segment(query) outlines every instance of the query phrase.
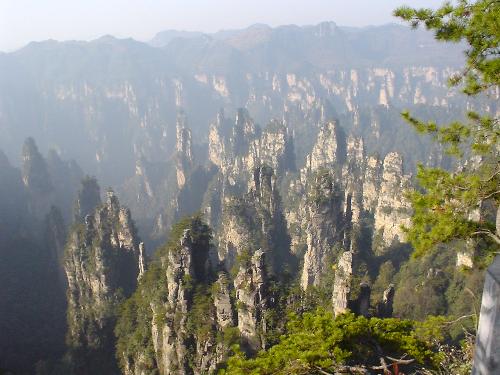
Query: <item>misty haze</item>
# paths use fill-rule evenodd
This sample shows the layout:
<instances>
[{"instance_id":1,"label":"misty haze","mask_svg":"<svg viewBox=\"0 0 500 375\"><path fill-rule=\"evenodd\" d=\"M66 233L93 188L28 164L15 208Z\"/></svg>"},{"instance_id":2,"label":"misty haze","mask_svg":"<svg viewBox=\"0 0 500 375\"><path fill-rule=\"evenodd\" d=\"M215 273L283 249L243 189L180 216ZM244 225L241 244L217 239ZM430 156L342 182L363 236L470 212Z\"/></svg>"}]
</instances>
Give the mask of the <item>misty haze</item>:
<instances>
[{"instance_id":1,"label":"misty haze","mask_svg":"<svg viewBox=\"0 0 500 375\"><path fill-rule=\"evenodd\" d=\"M0 7L0 70L0 375L33 375L455 374L500 374L500 171L499 78L500 2L487 0L400 2L392 0L380 5L362 2L278 0L272 7L261 0L246 4L221 0L209 5L199 1L165 5L152 2L76 2L73 7L57 0L30 4L6 0Z\"/></svg>"}]
</instances>

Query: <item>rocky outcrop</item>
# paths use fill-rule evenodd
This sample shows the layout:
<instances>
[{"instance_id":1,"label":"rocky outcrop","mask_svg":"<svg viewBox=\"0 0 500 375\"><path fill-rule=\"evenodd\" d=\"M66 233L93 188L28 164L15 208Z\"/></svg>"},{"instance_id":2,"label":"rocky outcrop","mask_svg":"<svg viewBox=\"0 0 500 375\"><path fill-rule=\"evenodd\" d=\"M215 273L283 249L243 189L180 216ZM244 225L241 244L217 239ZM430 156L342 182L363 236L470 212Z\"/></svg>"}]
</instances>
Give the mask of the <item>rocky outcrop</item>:
<instances>
[{"instance_id":1,"label":"rocky outcrop","mask_svg":"<svg viewBox=\"0 0 500 375\"><path fill-rule=\"evenodd\" d=\"M208 152L209 159L212 163L220 168L223 166L224 159L225 155L225 145L223 135L223 128L225 120L223 111L219 111L216 118L215 122L211 124L209 128L208 139L209 142L208 147L209 147Z\"/></svg>"},{"instance_id":2,"label":"rocky outcrop","mask_svg":"<svg viewBox=\"0 0 500 375\"><path fill-rule=\"evenodd\" d=\"M191 171L193 164L191 132L187 125L186 117L184 113L179 113L176 126L176 167L177 185L180 190L185 185L188 175Z\"/></svg>"},{"instance_id":3,"label":"rocky outcrop","mask_svg":"<svg viewBox=\"0 0 500 375\"><path fill-rule=\"evenodd\" d=\"M267 254L267 261L271 272L279 274L282 269L283 263L289 262L289 239L281 206L281 199L277 186L277 182L272 168L262 165L254 170L248 193L241 198L229 198L223 208L223 218L219 241L220 246L218 250L219 260L225 264L227 270L231 270L236 262L238 256L246 253L253 254L259 248Z\"/></svg>"},{"instance_id":4,"label":"rocky outcrop","mask_svg":"<svg viewBox=\"0 0 500 375\"><path fill-rule=\"evenodd\" d=\"M335 258L339 253L343 241L344 219L344 212L342 211L343 195L338 186L334 184L332 176L327 172L322 172L316 176L315 184L308 199L308 215L309 223L306 230L307 238L307 250L304 256L304 262L301 279L301 285L303 290L307 290L310 285L319 286L322 278L332 264Z\"/></svg>"},{"instance_id":5,"label":"rocky outcrop","mask_svg":"<svg viewBox=\"0 0 500 375\"><path fill-rule=\"evenodd\" d=\"M88 176L82 180L81 185L81 189L78 191L74 209L74 222L84 223L86 217L92 214L97 206L101 204L100 189L96 179Z\"/></svg>"},{"instance_id":6,"label":"rocky outcrop","mask_svg":"<svg viewBox=\"0 0 500 375\"><path fill-rule=\"evenodd\" d=\"M288 128L282 122L275 120L271 120L262 132L261 136L252 143L250 147L246 162L247 168L251 170L261 165L267 165L273 168L280 177L287 171L295 169L295 160L293 138L289 133Z\"/></svg>"},{"instance_id":7,"label":"rocky outcrop","mask_svg":"<svg viewBox=\"0 0 500 375\"><path fill-rule=\"evenodd\" d=\"M266 338L265 340L266 328L265 313L267 306L267 280L265 258L265 252L259 249L252 255L245 254L240 261L238 273L234 280L234 285L236 292L236 303L238 319L238 326L240 333L250 347L254 350L263 349L266 345Z\"/></svg>"},{"instance_id":8,"label":"rocky outcrop","mask_svg":"<svg viewBox=\"0 0 500 375\"><path fill-rule=\"evenodd\" d=\"M321 127L315 144L311 152L307 157L306 162L306 167L308 171L314 171L320 168L332 168L341 166L345 160L346 149L345 142L345 137L342 131L339 127L337 121L328 121Z\"/></svg>"},{"instance_id":9,"label":"rocky outcrop","mask_svg":"<svg viewBox=\"0 0 500 375\"><path fill-rule=\"evenodd\" d=\"M199 269L195 271L194 266L193 251L193 241L190 230L186 229L181 238L179 244L179 248L169 252L166 261L166 269L167 299L165 308L167 316L165 324L158 333L161 338L157 345L157 351L161 353L161 361L159 361L159 366L165 374L183 374L189 371L188 344L188 310L190 306L192 297L192 283L196 276L203 278L204 268ZM205 244L205 251L198 255L202 256L201 263L207 256L207 244ZM196 271L203 273L195 275Z\"/></svg>"},{"instance_id":10,"label":"rocky outcrop","mask_svg":"<svg viewBox=\"0 0 500 375\"><path fill-rule=\"evenodd\" d=\"M65 257L65 267L68 283L68 338L69 354L75 373L82 374L105 372L109 374L118 373L114 355L114 338L113 331L116 318L116 309L122 300L135 290L142 263L139 238L128 209L121 207L117 198L112 191L108 191L106 203L96 208L92 214L85 217L85 223L77 224L69 236Z\"/></svg>"},{"instance_id":11,"label":"rocky outcrop","mask_svg":"<svg viewBox=\"0 0 500 375\"><path fill-rule=\"evenodd\" d=\"M367 158L366 167L364 175L363 188L363 208L370 213L374 213L377 206L378 199L379 193L379 189L381 177L382 165L377 155L372 155Z\"/></svg>"},{"instance_id":12,"label":"rocky outcrop","mask_svg":"<svg viewBox=\"0 0 500 375\"><path fill-rule=\"evenodd\" d=\"M209 228L198 217L184 219L174 227L170 243L159 254L159 263L153 264L141 281L138 289L129 303L130 315L123 315L118 324L118 352L123 373L138 375L156 373L163 375L214 374L218 366L226 357L231 343L231 329L235 329L236 322L234 302L231 291L232 287L229 277L225 272L220 272L216 275L210 260L211 244L211 236Z\"/></svg>"},{"instance_id":13,"label":"rocky outcrop","mask_svg":"<svg viewBox=\"0 0 500 375\"><path fill-rule=\"evenodd\" d=\"M216 287L214 295L214 303L216 310L217 325L221 331L228 327L233 327L235 324L235 318L233 308L233 302L231 298L229 281L230 282L228 275L224 272L220 272L217 279L216 284L215 282Z\"/></svg>"},{"instance_id":14,"label":"rocky outcrop","mask_svg":"<svg viewBox=\"0 0 500 375\"><path fill-rule=\"evenodd\" d=\"M53 270L57 272L59 280L61 295L64 295L64 291L67 286L67 281L63 266L65 242L67 235L67 231L65 223L59 208L52 206L45 219L45 239L47 248L50 249L49 257L51 257L49 261L52 266Z\"/></svg>"},{"instance_id":15,"label":"rocky outcrop","mask_svg":"<svg viewBox=\"0 0 500 375\"><path fill-rule=\"evenodd\" d=\"M350 296L351 286L351 278L353 271L353 253L350 251L346 251L341 256L335 268L335 274L332 297L332 303L335 316L341 314L347 311Z\"/></svg>"},{"instance_id":16,"label":"rocky outcrop","mask_svg":"<svg viewBox=\"0 0 500 375\"><path fill-rule=\"evenodd\" d=\"M402 225L409 225L411 214L411 207L410 203L404 196L404 191L410 187L410 176L404 175L402 158L399 154L392 152L385 157L383 164L383 171L374 218L374 242L373 246L376 254L381 254L394 243L399 243L404 242L404 234L401 228Z\"/></svg>"},{"instance_id":17,"label":"rocky outcrop","mask_svg":"<svg viewBox=\"0 0 500 375\"><path fill-rule=\"evenodd\" d=\"M22 153L22 179L30 197L29 202L30 213L34 216L40 218L47 214L54 201L54 189L45 159L43 158L38 149L33 138L27 138L23 146Z\"/></svg>"}]
</instances>

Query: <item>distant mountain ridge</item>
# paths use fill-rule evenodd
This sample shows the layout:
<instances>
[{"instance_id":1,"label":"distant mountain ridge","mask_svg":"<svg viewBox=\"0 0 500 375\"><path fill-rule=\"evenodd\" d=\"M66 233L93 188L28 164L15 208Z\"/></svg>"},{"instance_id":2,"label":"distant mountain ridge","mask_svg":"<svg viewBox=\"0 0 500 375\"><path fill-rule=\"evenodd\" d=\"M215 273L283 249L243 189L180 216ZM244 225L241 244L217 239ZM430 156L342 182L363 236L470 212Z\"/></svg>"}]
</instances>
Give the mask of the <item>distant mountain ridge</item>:
<instances>
[{"instance_id":1,"label":"distant mountain ridge","mask_svg":"<svg viewBox=\"0 0 500 375\"><path fill-rule=\"evenodd\" d=\"M316 25L299 26L293 25L284 25L273 28L264 24L255 24L244 29L219 31L215 33L189 32L169 30L159 33L150 41L150 45L173 51L177 50L179 44L186 44L195 49L202 45L212 53L222 48L233 48L250 58L252 62L266 62L261 55L276 50L288 58L303 57L303 64L307 63L316 68L331 68L335 66L358 65L369 65L375 62L387 64L424 64L435 63L438 54L441 65L458 65L462 57L462 46L445 46L436 41L431 33L424 30L413 30L405 26L393 24L355 28L351 27L339 27L333 22L323 22ZM270 62L280 62L276 60Z\"/></svg>"}]
</instances>

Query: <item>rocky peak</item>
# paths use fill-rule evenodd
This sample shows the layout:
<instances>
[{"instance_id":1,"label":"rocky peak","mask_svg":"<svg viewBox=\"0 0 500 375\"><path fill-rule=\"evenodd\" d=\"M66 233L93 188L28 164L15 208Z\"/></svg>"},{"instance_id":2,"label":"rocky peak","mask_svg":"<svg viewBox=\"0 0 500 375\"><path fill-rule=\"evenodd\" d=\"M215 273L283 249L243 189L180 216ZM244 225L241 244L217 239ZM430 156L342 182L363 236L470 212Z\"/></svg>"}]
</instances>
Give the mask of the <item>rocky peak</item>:
<instances>
[{"instance_id":1,"label":"rocky peak","mask_svg":"<svg viewBox=\"0 0 500 375\"><path fill-rule=\"evenodd\" d=\"M84 219L94 211L97 206L101 204L100 192L100 188L95 178L87 176L83 179L81 183L81 187L77 194L74 212L74 220L77 222L83 222Z\"/></svg>"},{"instance_id":2,"label":"rocky peak","mask_svg":"<svg viewBox=\"0 0 500 375\"><path fill-rule=\"evenodd\" d=\"M54 188L50 174L45 160L40 153L33 138L27 138L23 146L22 155L22 180L29 195L28 206L31 214L41 220L49 211L55 200Z\"/></svg>"},{"instance_id":3,"label":"rocky peak","mask_svg":"<svg viewBox=\"0 0 500 375\"><path fill-rule=\"evenodd\" d=\"M114 217L117 217L119 212L120 212L120 205L117 197L112 189L108 189L106 193L106 204L107 212Z\"/></svg>"},{"instance_id":4,"label":"rocky peak","mask_svg":"<svg viewBox=\"0 0 500 375\"><path fill-rule=\"evenodd\" d=\"M227 352L227 348L223 349L223 344L216 340L216 334L223 335L225 329L235 325L232 307L229 281L223 272L216 277L208 261L211 245L211 229L196 216L184 219L175 225L171 233L171 239L165 248L161 249L159 255L160 261L147 271L146 285L142 281L135 295L140 297L141 311L134 310L130 313L138 315L133 319L141 319L146 313L148 324L144 329L150 330L145 342L141 339L137 346L138 332L130 331L123 332L124 337L119 347L127 349L119 353L123 357L122 364L125 374L142 375L153 362L160 375L177 375L214 373L217 366ZM151 351L145 351L143 347L145 343ZM127 330L134 326L127 324Z\"/></svg>"},{"instance_id":5,"label":"rocky peak","mask_svg":"<svg viewBox=\"0 0 500 375\"><path fill-rule=\"evenodd\" d=\"M246 155L249 149L250 144L253 140L259 136L260 130L255 124L249 115L246 109L241 108L238 109L231 139L232 147L232 154L235 156L242 156Z\"/></svg>"},{"instance_id":6,"label":"rocky peak","mask_svg":"<svg viewBox=\"0 0 500 375\"><path fill-rule=\"evenodd\" d=\"M404 196L404 191L410 187L410 176L404 174L402 157L397 152L391 152L384 157L382 179L380 185L377 204L375 211L374 234L374 249L376 253L381 254L394 243L404 242L404 235L401 229L401 225L408 225L411 217L411 204Z\"/></svg>"},{"instance_id":7,"label":"rocky peak","mask_svg":"<svg viewBox=\"0 0 500 375\"><path fill-rule=\"evenodd\" d=\"M351 288L351 279L353 272L353 253L350 251L345 251L341 256L335 268L335 274L332 298L332 303L335 315L341 314L347 311Z\"/></svg>"},{"instance_id":8,"label":"rocky peak","mask_svg":"<svg viewBox=\"0 0 500 375\"><path fill-rule=\"evenodd\" d=\"M363 138L359 137L356 137L351 134L347 139L347 164L349 165L362 164L365 158L365 154L364 143Z\"/></svg>"},{"instance_id":9,"label":"rocky peak","mask_svg":"<svg viewBox=\"0 0 500 375\"><path fill-rule=\"evenodd\" d=\"M85 216L85 223L76 226L70 234L65 255L65 270L68 282L68 337L69 355L77 367L74 371L86 373L95 373L96 369L101 369L104 362L108 373L116 373L116 364L113 351L114 345L114 336L112 332L115 320L116 309L123 299L129 296L135 290L144 260L139 244L137 233L128 209L121 207L117 198L111 190L107 192L107 202ZM82 188L93 198L88 201L95 202L97 189L94 181L86 180L87 188ZM79 206L86 209L90 208L84 204Z\"/></svg>"},{"instance_id":10,"label":"rocky peak","mask_svg":"<svg viewBox=\"0 0 500 375\"><path fill-rule=\"evenodd\" d=\"M178 188L181 189L185 184L189 174L191 172L193 165L192 143L191 132L187 125L187 120L185 115L182 111L178 116L176 126L176 171Z\"/></svg>"},{"instance_id":11,"label":"rocky peak","mask_svg":"<svg viewBox=\"0 0 500 375\"><path fill-rule=\"evenodd\" d=\"M318 134L317 140L312 150L311 154L307 157L306 166L310 171L314 171L322 167L332 167L342 165L345 159L345 141L344 136L336 121L329 121L323 124Z\"/></svg>"},{"instance_id":12,"label":"rocky peak","mask_svg":"<svg viewBox=\"0 0 500 375\"><path fill-rule=\"evenodd\" d=\"M276 120L271 120L265 128L258 142L258 148L256 151L255 159L258 159L261 164L267 164L274 168L277 174L281 176L288 170L295 170L295 158L293 137L283 122Z\"/></svg>"},{"instance_id":13,"label":"rocky peak","mask_svg":"<svg viewBox=\"0 0 500 375\"><path fill-rule=\"evenodd\" d=\"M275 190L276 186L276 177L272 168L264 165L254 169L253 178L250 182L250 190L255 196L257 200L268 207L272 207L273 196L277 191Z\"/></svg>"},{"instance_id":14,"label":"rocky peak","mask_svg":"<svg viewBox=\"0 0 500 375\"><path fill-rule=\"evenodd\" d=\"M52 185L46 163L39 151L35 143L34 139L30 137L25 140L22 152L22 175L25 186L29 189L33 191L46 194L52 191Z\"/></svg>"},{"instance_id":15,"label":"rocky peak","mask_svg":"<svg viewBox=\"0 0 500 375\"><path fill-rule=\"evenodd\" d=\"M225 155L225 145L222 131L223 125L225 121L224 113L221 109L217 115L216 121L210 125L208 138L209 142L209 160L218 167L222 167Z\"/></svg>"},{"instance_id":16,"label":"rocky peak","mask_svg":"<svg viewBox=\"0 0 500 375\"><path fill-rule=\"evenodd\" d=\"M177 118L176 127L176 151L184 156L188 160L192 162L192 146L191 131L188 127L187 122L187 118L184 112L180 112Z\"/></svg>"},{"instance_id":17,"label":"rocky peak","mask_svg":"<svg viewBox=\"0 0 500 375\"><path fill-rule=\"evenodd\" d=\"M276 179L273 169L267 166L261 166L253 170L248 193L240 197L230 197L223 204L223 216L219 239L219 260L225 263L228 271L232 268L236 261L237 256L247 252L253 254L258 248L266 252L267 264L280 275L283 262L287 263L289 255L289 238L287 234L286 225L282 211L280 194L276 186Z\"/></svg>"},{"instance_id":18,"label":"rocky peak","mask_svg":"<svg viewBox=\"0 0 500 375\"><path fill-rule=\"evenodd\" d=\"M324 170L316 175L309 197L307 213L309 222L306 230L307 240L307 248L304 258L304 264L301 279L301 285L303 290L307 290L310 285L318 286L331 265L339 248L342 244L344 227L343 194L333 181L333 177L328 171Z\"/></svg>"},{"instance_id":19,"label":"rocky peak","mask_svg":"<svg viewBox=\"0 0 500 375\"><path fill-rule=\"evenodd\" d=\"M234 281L234 285L236 292L238 320L238 327L243 338L247 340L249 346L255 350L265 348L265 342L264 335L266 331L266 327L264 315L267 305L267 297L266 284L267 278L265 260L265 253L259 248L250 258L242 259L239 268L238 273Z\"/></svg>"},{"instance_id":20,"label":"rocky peak","mask_svg":"<svg viewBox=\"0 0 500 375\"><path fill-rule=\"evenodd\" d=\"M363 188L363 208L368 211L373 213L375 210L377 205L380 182L381 178L382 168L382 164L378 155L372 155L367 158L365 173L364 175Z\"/></svg>"}]
</instances>

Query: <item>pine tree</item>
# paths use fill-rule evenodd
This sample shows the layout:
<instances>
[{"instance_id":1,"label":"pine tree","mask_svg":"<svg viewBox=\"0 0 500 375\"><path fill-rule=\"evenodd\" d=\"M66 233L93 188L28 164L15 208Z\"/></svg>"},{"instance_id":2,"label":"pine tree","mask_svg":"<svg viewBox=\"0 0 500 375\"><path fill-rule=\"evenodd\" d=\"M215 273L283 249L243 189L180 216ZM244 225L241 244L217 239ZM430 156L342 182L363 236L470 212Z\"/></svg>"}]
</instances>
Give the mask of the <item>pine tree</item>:
<instances>
[{"instance_id":1,"label":"pine tree","mask_svg":"<svg viewBox=\"0 0 500 375\"><path fill-rule=\"evenodd\" d=\"M430 135L436 141L443 145L446 153L456 158L459 168L452 172L439 168L429 168L419 164L417 175L420 188L410 192L414 213L410 227L405 228L408 238L416 249L416 255L421 255L440 243L445 243L457 239L478 239L489 254L499 251L500 241L500 148L499 143L500 131L498 111L486 113L468 112L465 121L455 121L449 124L439 125L433 121L424 122L414 117L406 110L402 115L419 133ZM484 0L475 1L461 0L455 3L447 2L437 10L402 7L395 10L394 15L406 21L415 28L422 24L429 30L434 31L436 40L448 42L467 42L466 61L464 70L450 78L450 86L462 85L462 90L466 95L498 99L500 75L499 42L500 38L500 1Z\"/></svg>"}]
</instances>

